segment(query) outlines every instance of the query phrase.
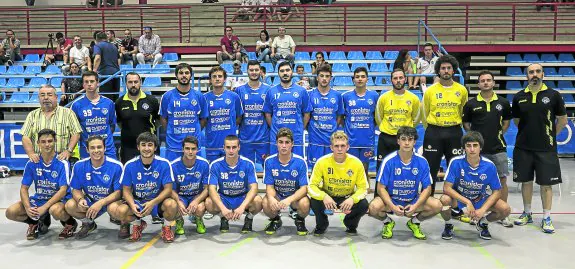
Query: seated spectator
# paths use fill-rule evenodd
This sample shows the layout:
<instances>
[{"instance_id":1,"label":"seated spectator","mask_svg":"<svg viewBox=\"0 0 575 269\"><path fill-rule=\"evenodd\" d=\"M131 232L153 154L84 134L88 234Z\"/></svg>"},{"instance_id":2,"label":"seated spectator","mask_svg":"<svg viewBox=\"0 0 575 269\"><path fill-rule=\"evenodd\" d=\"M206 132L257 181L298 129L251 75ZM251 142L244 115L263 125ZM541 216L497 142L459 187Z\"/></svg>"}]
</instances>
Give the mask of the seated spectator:
<instances>
[{"instance_id":1,"label":"seated spectator","mask_svg":"<svg viewBox=\"0 0 575 269\"><path fill-rule=\"evenodd\" d=\"M60 106L64 106L69 103L76 99L83 91L83 83L82 78L65 78L62 80L61 89L62 95L60 101ZM81 76L80 70L80 66L76 63L72 62L69 67L69 72L64 74L67 76Z\"/></svg>"},{"instance_id":2,"label":"seated spectator","mask_svg":"<svg viewBox=\"0 0 575 269\"><path fill-rule=\"evenodd\" d=\"M247 63L248 60L247 51L243 46L239 40L234 40L232 41L233 53L235 54L240 53L241 56L240 59L235 59L246 63Z\"/></svg>"},{"instance_id":3,"label":"seated spectator","mask_svg":"<svg viewBox=\"0 0 575 269\"><path fill-rule=\"evenodd\" d=\"M153 33L152 27L144 27L144 34L139 38L138 45L138 51L139 51L136 55L137 60L139 64L143 64L147 62L152 62L152 67L156 66L156 65L162 61L162 57L161 51L162 49L161 44L161 40L159 36Z\"/></svg>"},{"instance_id":4,"label":"seated spectator","mask_svg":"<svg viewBox=\"0 0 575 269\"><path fill-rule=\"evenodd\" d=\"M309 77L304 76L304 68L302 65L298 65L296 68L296 74L299 76L294 76L293 81L298 85L303 87L307 90L311 89L310 88L310 81Z\"/></svg>"},{"instance_id":5,"label":"seated spectator","mask_svg":"<svg viewBox=\"0 0 575 269\"><path fill-rule=\"evenodd\" d=\"M120 55L121 63L124 64L130 64L133 66L135 62L137 62L136 56L138 52L138 40L133 38L130 29L127 29L124 31L125 37L122 41L122 43L120 49Z\"/></svg>"},{"instance_id":6,"label":"seated spectator","mask_svg":"<svg viewBox=\"0 0 575 269\"><path fill-rule=\"evenodd\" d=\"M90 57L89 48L82 46L82 38L77 34L74 38L74 46L70 50L68 60L62 68L63 72L66 73L70 70L70 64L75 63L79 66L81 71L83 72L87 70L92 70L92 63Z\"/></svg>"},{"instance_id":7,"label":"seated spectator","mask_svg":"<svg viewBox=\"0 0 575 269\"><path fill-rule=\"evenodd\" d=\"M55 36L56 38L56 42L55 47L56 45L55 53L53 54L46 54L45 57L43 66L44 66L55 63L57 61L61 61L68 62L68 57L69 51L73 45L73 41L64 37L64 36L61 32L57 32Z\"/></svg>"},{"instance_id":8,"label":"seated spectator","mask_svg":"<svg viewBox=\"0 0 575 269\"><path fill-rule=\"evenodd\" d=\"M243 73L241 69L241 63L239 60L235 60L233 66L233 71L232 76L228 76L225 82L224 86L229 90L235 91L236 88L245 84L248 82L248 77L244 76L240 76L238 75L243 75Z\"/></svg>"},{"instance_id":9,"label":"seated spectator","mask_svg":"<svg viewBox=\"0 0 575 269\"><path fill-rule=\"evenodd\" d=\"M7 56L3 47L0 47L0 65L5 66L9 66L13 64L13 62L9 59L11 58Z\"/></svg>"},{"instance_id":10,"label":"seated spectator","mask_svg":"<svg viewBox=\"0 0 575 269\"><path fill-rule=\"evenodd\" d=\"M263 83L267 82L266 81L266 77L267 71L265 66L260 66L260 78Z\"/></svg>"},{"instance_id":11,"label":"seated spectator","mask_svg":"<svg viewBox=\"0 0 575 269\"><path fill-rule=\"evenodd\" d=\"M249 20L251 15L253 14L255 10L255 6L257 6L258 2L257 0L240 0L240 5L243 6L239 8L236 13L232 19L232 22L236 22L237 19L244 20Z\"/></svg>"},{"instance_id":12,"label":"seated spectator","mask_svg":"<svg viewBox=\"0 0 575 269\"><path fill-rule=\"evenodd\" d=\"M277 4L279 7L275 9L275 14L276 12L279 21L286 22L293 14L294 16L294 10L293 12L292 7L295 11L295 15L300 18L300 12L293 0L277 0ZM286 16L282 20L282 14Z\"/></svg>"},{"instance_id":13,"label":"seated spectator","mask_svg":"<svg viewBox=\"0 0 575 269\"><path fill-rule=\"evenodd\" d=\"M393 68L393 70L397 69L401 69L403 70L405 74L414 74L414 62L411 57L408 50L406 49L401 49L398 56L394 63ZM408 86L410 90L417 89L415 88L419 87L414 84L414 77L410 76L408 78Z\"/></svg>"},{"instance_id":14,"label":"seated spectator","mask_svg":"<svg viewBox=\"0 0 575 269\"><path fill-rule=\"evenodd\" d=\"M316 55L316 61L314 61L311 65L312 70L312 74L316 75L318 74L316 74L319 67L325 64L329 64L326 60L325 62L324 53L322 52L316 52L315 57ZM310 86L313 87L317 87L317 78L314 76L313 75L310 79Z\"/></svg>"},{"instance_id":15,"label":"seated spectator","mask_svg":"<svg viewBox=\"0 0 575 269\"><path fill-rule=\"evenodd\" d=\"M270 42L271 40L267 31L263 29L260 33L260 38L256 42L256 53L258 57L257 59L260 63L263 62L270 62L270 56L271 52L270 47Z\"/></svg>"},{"instance_id":16,"label":"seated spectator","mask_svg":"<svg viewBox=\"0 0 575 269\"><path fill-rule=\"evenodd\" d=\"M109 42L116 46L118 49L119 50L122 44L122 40L118 38L115 37L115 31L111 30L107 30L106 33L107 37Z\"/></svg>"},{"instance_id":17,"label":"seated spectator","mask_svg":"<svg viewBox=\"0 0 575 269\"><path fill-rule=\"evenodd\" d=\"M235 40L239 40L238 36L233 35L233 28L230 26L226 26L225 29L225 34L220 40L221 50L217 52L216 57L219 64L223 64L223 61L241 59L241 53L237 54L233 53L232 41Z\"/></svg>"},{"instance_id":18,"label":"seated spectator","mask_svg":"<svg viewBox=\"0 0 575 269\"><path fill-rule=\"evenodd\" d=\"M15 34L13 30L7 30L6 33L6 37L2 42L2 46L6 55L12 63L15 61L21 61L22 59L20 48L21 43L20 40L15 37Z\"/></svg>"},{"instance_id":19,"label":"seated spectator","mask_svg":"<svg viewBox=\"0 0 575 269\"><path fill-rule=\"evenodd\" d=\"M254 15L253 22L257 21L264 14L269 21L273 21L273 18L274 10L272 6L272 1L270 0L259 0L258 6L256 10L256 14Z\"/></svg>"},{"instance_id":20,"label":"seated spectator","mask_svg":"<svg viewBox=\"0 0 575 269\"><path fill-rule=\"evenodd\" d=\"M426 43L424 46L424 56L416 59L416 66L417 74L424 74L426 75L435 74L434 67L438 57L443 55L438 51L437 56L434 55L433 46L431 43ZM431 81L435 82L440 79L437 76L433 77L424 76L418 77L420 76L414 78L414 85L419 85L423 86L426 85L427 81Z\"/></svg>"},{"instance_id":21,"label":"seated spectator","mask_svg":"<svg viewBox=\"0 0 575 269\"><path fill-rule=\"evenodd\" d=\"M296 43L295 43L290 35L285 35L286 31L284 27L278 27L278 36L274 38L271 47L272 52L270 56L271 56L271 61L275 67L280 59L283 59L290 62L291 66L295 65L294 64Z\"/></svg>"}]
</instances>

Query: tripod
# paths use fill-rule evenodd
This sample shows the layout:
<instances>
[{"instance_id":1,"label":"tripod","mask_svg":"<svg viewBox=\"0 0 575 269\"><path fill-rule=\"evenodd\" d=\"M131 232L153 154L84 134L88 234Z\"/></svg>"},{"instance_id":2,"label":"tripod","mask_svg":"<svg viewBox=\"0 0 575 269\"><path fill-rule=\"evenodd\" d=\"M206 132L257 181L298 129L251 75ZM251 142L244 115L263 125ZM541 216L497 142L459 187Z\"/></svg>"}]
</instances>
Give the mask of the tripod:
<instances>
[{"instance_id":1,"label":"tripod","mask_svg":"<svg viewBox=\"0 0 575 269\"><path fill-rule=\"evenodd\" d=\"M48 49L51 49L51 55L54 55L55 51L54 47L53 42L54 41L53 34L50 34L48 35L49 39L47 42L46 48L44 52L45 57L46 57L47 54L48 56ZM50 61L45 58L43 64L43 66L47 66L47 65L51 64L51 61Z\"/></svg>"}]
</instances>

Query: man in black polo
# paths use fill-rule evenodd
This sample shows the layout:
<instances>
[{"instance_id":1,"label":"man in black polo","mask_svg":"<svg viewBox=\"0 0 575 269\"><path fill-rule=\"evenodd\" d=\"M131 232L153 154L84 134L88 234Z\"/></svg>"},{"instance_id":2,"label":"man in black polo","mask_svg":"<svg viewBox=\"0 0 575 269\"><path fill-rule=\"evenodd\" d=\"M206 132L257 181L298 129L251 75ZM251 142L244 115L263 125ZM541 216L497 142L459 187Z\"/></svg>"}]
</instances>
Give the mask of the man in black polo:
<instances>
[{"instance_id":1,"label":"man in black polo","mask_svg":"<svg viewBox=\"0 0 575 269\"><path fill-rule=\"evenodd\" d=\"M464 106L462 119L465 130L468 131L472 130L480 132L484 139L484 145L481 151L481 156L485 157L490 160L495 164L502 187L501 192L501 199L507 203L508 191L506 180L508 173L508 160L506 150L506 142L503 136L506 132L512 119L511 108L508 100L494 93L493 88L495 84L494 77L491 72L484 70L479 73L478 82L478 86L481 91L476 98L470 99ZM506 227L514 227L508 217L499 222Z\"/></svg>"},{"instance_id":2,"label":"man in black polo","mask_svg":"<svg viewBox=\"0 0 575 269\"><path fill-rule=\"evenodd\" d=\"M525 225L533 222L531 210L531 205L533 190L533 177L535 176L536 183L540 185L544 216L540 226L544 233L554 233L554 228L550 216L553 194L551 186L562 182L560 166L557 153L557 145L556 136L567 124L566 108L560 93L548 87L543 83L544 73L541 64L532 64L527 67L528 87L515 95L513 99L512 110L514 122L518 127L516 142L513 154L514 169L513 176L513 181L522 183L522 194L524 210L520 217L514 221L515 225Z\"/></svg>"},{"instance_id":3,"label":"man in black polo","mask_svg":"<svg viewBox=\"0 0 575 269\"><path fill-rule=\"evenodd\" d=\"M120 159L123 164L140 154L137 148L136 141L137 136L144 132L148 132L155 133L156 123L159 116L159 103L157 99L151 95L148 95L141 91L141 78L137 73L131 72L126 75L126 79L127 93L116 101L115 106L117 117L117 122L121 129L121 140Z\"/></svg>"}]
</instances>

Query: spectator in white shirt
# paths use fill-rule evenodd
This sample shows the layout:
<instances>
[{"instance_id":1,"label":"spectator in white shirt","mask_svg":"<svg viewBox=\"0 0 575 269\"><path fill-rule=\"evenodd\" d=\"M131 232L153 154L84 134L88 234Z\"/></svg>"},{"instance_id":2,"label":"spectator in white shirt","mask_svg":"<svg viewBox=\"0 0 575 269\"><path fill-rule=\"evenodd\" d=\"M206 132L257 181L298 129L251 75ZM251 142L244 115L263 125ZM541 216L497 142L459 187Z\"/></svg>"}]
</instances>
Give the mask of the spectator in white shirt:
<instances>
[{"instance_id":1,"label":"spectator in white shirt","mask_svg":"<svg viewBox=\"0 0 575 269\"><path fill-rule=\"evenodd\" d=\"M257 57L258 62L270 62L270 56L271 52L270 45L271 40L267 31L268 30L262 30L260 33L260 38L256 42L256 51L258 58Z\"/></svg>"},{"instance_id":2,"label":"spectator in white shirt","mask_svg":"<svg viewBox=\"0 0 575 269\"><path fill-rule=\"evenodd\" d=\"M239 75L243 75L243 73L241 69L241 63L239 60L235 60L233 66L233 71L232 76L228 76L225 82L225 87L229 90L235 91L236 88L245 84L248 82L248 77L244 76L237 76Z\"/></svg>"},{"instance_id":3,"label":"spectator in white shirt","mask_svg":"<svg viewBox=\"0 0 575 269\"><path fill-rule=\"evenodd\" d=\"M273 65L276 66L278 62L281 58L291 63L292 68L294 64L296 43L295 43L290 35L285 35L286 31L284 27L278 27L278 36L274 38L271 47L271 60Z\"/></svg>"},{"instance_id":4,"label":"spectator in white shirt","mask_svg":"<svg viewBox=\"0 0 575 269\"><path fill-rule=\"evenodd\" d=\"M161 40L159 36L153 33L152 27L144 27L144 34L139 38L138 47L138 52L136 56L139 64L143 64L147 62L152 62L152 67L156 66L156 65L162 61L162 57L161 51L162 49L161 44Z\"/></svg>"},{"instance_id":5,"label":"spectator in white shirt","mask_svg":"<svg viewBox=\"0 0 575 269\"><path fill-rule=\"evenodd\" d=\"M92 71L92 64L89 49L82 44L82 38L78 35L74 35L73 42L74 46L70 49L69 53L69 57L67 58L68 62L66 62L62 69L64 73L68 73L70 69L70 64L75 63L79 66L81 71L83 72L88 70Z\"/></svg>"}]
</instances>

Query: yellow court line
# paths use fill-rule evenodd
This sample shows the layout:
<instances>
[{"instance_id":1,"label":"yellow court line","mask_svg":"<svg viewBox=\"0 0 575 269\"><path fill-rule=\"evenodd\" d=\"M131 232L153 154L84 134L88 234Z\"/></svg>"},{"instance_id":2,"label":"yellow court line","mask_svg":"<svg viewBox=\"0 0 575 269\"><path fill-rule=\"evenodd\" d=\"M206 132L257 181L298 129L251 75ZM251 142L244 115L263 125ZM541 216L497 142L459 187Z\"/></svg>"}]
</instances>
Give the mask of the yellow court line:
<instances>
[{"instance_id":1,"label":"yellow court line","mask_svg":"<svg viewBox=\"0 0 575 269\"><path fill-rule=\"evenodd\" d=\"M161 235L161 230L157 235L152 238L148 243L137 252L126 262L121 266L121 269L126 269L128 268L135 262L151 247L160 239ZM174 226L175 225L175 221L173 221L170 225L170 226Z\"/></svg>"},{"instance_id":2,"label":"yellow court line","mask_svg":"<svg viewBox=\"0 0 575 269\"><path fill-rule=\"evenodd\" d=\"M352 259L355 265L355 269L359 269L363 268L361 261L357 252L357 248L355 244L353 242L352 238L348 236L348 240L347 242ZM345 217L345 214L340 214L340 219L342 226L346 227L345 226L343 221Z\"/></svg>"},{"instance_id":3,"label":"yellow court line","mask_svg":"<svg viewBox=\"0 0 575 269\"><path fill-rule=\"evenodd\" d=\"M482 246L476 241L472 241L471 244L472 247L478 250L480 254L482 254L483 257L494 262L497 268L505 268L505 265L502 263L490 253L487 249ZM453 231L456 233L460 233L460 230L456 227L454 227Z\"/></svg>"},{"instance_id":4,"label":"yellow court line","mask_svg":"<svg viewBox=\"0 0 575 269\"><path fill-rule=\"evenodd\" d=\"M224 257L232 253L238 249L242 246L250 242L256 237L257 237L257 234L253 233L250 236L250 237L244 239L235 244L223 252L218 255Z\"/></svg>"}]
</instances>

